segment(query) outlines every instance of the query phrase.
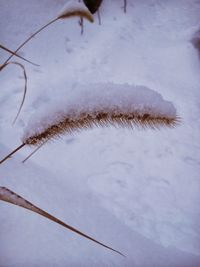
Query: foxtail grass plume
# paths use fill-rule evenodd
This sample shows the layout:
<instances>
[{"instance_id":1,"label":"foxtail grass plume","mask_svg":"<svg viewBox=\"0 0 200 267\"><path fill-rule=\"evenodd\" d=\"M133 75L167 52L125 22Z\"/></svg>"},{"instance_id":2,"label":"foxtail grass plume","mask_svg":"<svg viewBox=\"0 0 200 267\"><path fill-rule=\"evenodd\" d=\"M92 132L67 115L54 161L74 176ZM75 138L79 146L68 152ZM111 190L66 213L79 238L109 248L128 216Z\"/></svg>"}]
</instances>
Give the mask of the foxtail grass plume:
<instances>
[{"instance_id":1,"label":"foxtail grass plume","mask_svg":"<svg viewBox=\"0 0 200 267\"><path fill-rule=\"evenodd\" d=\"M93 16L84 4L80 2L80 3L75 2L75 0L71 0L67 2L61 10L56 17L46 24L39 29L35 32L20 45L4 63L3 65L7 63L14 55L32 39L38 34L46 28L57 21L61 19L65 19L73 17L81 17L86 19L90 22L93 22Z\"/></svg>"},{"instance_id":2,"label":"foxtail grass plume","mask_svg":"<svg viewBox=\"0 0 200 267\"><path fill-rule=\"evenodd\" d=\"M71 133L85 129L96 127L101 127L114 126L126 128L140 127L141 128L153 128L151 129L159 128L163 126L171 127L175 126L177 122L177 118L173 118L158 116L152 116L147 113L141 115L134 112L124 112L115 108L110 108L109 110L103 109L89 113L83 112L73 117L69 114L62 114L59 120L54 124L50 125L41 131L35 134L31 135L23 140L24 144L29 145L39 145L44 142L61 136L66 133Z\"/></svg>"},{"instance_id":3,"label":"foxtail grass plume","mask_svg":"<svg viewBox=\"0 0 200 267\"><path fill-rule=\"evenodd\" d=\"M56 99L54 96L53 103L48 107L50 108L44 106L30 121L25 130L22 142L28 145L37 145L54 138L61 136L66 133L70 133L84 129L91 128L96 126L99 127L112 126L128 128L138 127L143 128L159 128L163 126L170 127L175 126L178 120L176 110L171 102L164 100L161 95L154 91L143 86L137 86L125 84L101 83L97 84L78 85L70 92L68 97L66 93L66 102L64 99L64 92L59 94L62 96Z\"/></svg>"},{"instance_id":4,"label":"foxtail grass plume","mask_svg":"<svg viewBox=\"0 0 200 267\"><path fill-rule=\"evenodd\" d=\"M19 150L25 145L39 147L50 140L55 139L65 134L69 134L78 131L95 127L103 127L112 126L133 129L131 128L138 127L144 129L150 128L155 129L163 127L175 127L179 121L176 111L172 103L163 99L161 95L150 89L143 86L136 86L124 84L101 83L101 84L80 85L71 92L71 98L66 96L66 100L62 103L61 99L54 99L54 107L50 106L49 111L45 106L36 118L31 118L30 122L25 129L24 135L22 139L22 144L3 159L0 161L0 165ZM85 87L85 90L80 90Z\"/></svg>"},{"instance_id":5,"label":"foxtail grass plume","mask_svg":"<svg viewBox=\"0 0 200 267\"><path fill-rule=\"evenodd\" d=\"M5 187L0 187L0 200L4 201L31 211L32 212L36 213L50 220L79 235L101 246L105 247L105 248L117 253L122 256L124 256L122 253L104 244L89 236L75 228L69 225L55 217L43 210L33 204L25 199L14 192Z\"/></svg>"}]
</instances>

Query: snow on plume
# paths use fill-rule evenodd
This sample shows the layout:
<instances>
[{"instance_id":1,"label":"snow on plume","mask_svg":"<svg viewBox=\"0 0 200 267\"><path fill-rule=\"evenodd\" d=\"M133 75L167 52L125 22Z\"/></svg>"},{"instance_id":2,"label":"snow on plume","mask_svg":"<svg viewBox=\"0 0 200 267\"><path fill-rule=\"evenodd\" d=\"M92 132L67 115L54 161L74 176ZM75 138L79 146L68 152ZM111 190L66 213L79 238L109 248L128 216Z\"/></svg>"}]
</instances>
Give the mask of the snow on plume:
<instances>
[{"instance_id":1,"label":"snow on plume","mask_svg":"<svg viewBox=\"0 0 200 267\"><path fill-rule=\"evenodd\" d=\"M82 85L75 86L69 95L58 94L63 98L55 96L54 101L49 107L43 106L41 110L31 118L25 130L22 143L35 145L55 136L66 132L70 132L84 128L89 128L93 126L106 126L109 124L125 127L134 125L143 127L147 126L154 128L162 125L173 126L177 121L176 111L172 103L164 100L161 95L150 89L143 86L136 86L125 84L102 83L98 84Z\"/></svg>"},{"instance_id":2,"label":"snow on plume","mask_svg":"<svg viewBox=\"0 0 200 267\"><path fill-rule=\"evenodd\" d=\"M57 17L59 19L64 19L68 17L77 16L83 17L87 19L88 21L93 22L94 20L92 15L88 9L82 2L78 2L78 3L73 0L66 3L58 14Z\"/></svg>"}]
</instances>

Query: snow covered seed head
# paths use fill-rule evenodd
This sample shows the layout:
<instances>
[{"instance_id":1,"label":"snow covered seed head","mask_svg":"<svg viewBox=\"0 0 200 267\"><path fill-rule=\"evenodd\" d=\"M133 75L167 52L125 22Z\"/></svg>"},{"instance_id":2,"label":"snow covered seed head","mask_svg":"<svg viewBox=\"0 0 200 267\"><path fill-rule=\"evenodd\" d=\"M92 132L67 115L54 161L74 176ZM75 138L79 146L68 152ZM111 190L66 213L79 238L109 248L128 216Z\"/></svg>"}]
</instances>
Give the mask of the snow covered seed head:
<instances>
[{"instance_id":1,"label":"snow covered seed head","mask_svg":"<svg viewBox=\"0 0 200 267\"><path fill-rule=\"evenodd\" d=\"M149 127L154 129L163 126L174 127L178 120L176 115L176 111L172 103L164 100L161 95L148 88L141 86L120 85L108 83L109 84L104 83L102 84L96 84L79 86L71 92L69 100L62 103L62 99L57 99L54 103L54 107L50 106L48 112L46 106L37 119L33 118L26 129L22 142L27 145L39 145L48 140L62 135L66 133L70 133L78 130L90 128L97 126L103 127L106 126L117 126L129 128L136 126L143 128Z\"/></svg>"},{"instance_id":2,"label":"snow covered seed head","mask_svg":"<svg viewBox=\"0 0 200 267\"><path fill-rule=\"evenodd\" d=\"M91 22L95 21L94 20L92 15L86 6L82 3L77 3L73 0L68 2L67 3L62 9L59 13L57 17L57 19L65 19L65 18L77 16L82 17L86 19Z\"/></svg>"},{"instance_id":3,"label":"snow covered seed head","mask_svg":"<svg viewBox=\"0 0 200 267\"><path fill-rule=\"evenodd\" d=\"M142 86L132 86L125 84L122 85L109 83L100 83L102 84L78 85L77 87L70 91L70 98L68 93L65 98L63 93L59 93L58 97L54 96L53 102L48 109L44 104L42 107L43 109L33 118L25 130L21 145L14 150L0 161L1 164L26 145L38 145L37 149L49 140L61 136L61 135L86 128L90 128L96 126L109 126L109 125L132 128L136 126L143 128L149 127L154 129L163 126L173 127L180 121L176 114L176 111L172 103L164 100L161 95L152 90ZM68 99L67 103L64 99Z\"/></svg>"}]
</instances>

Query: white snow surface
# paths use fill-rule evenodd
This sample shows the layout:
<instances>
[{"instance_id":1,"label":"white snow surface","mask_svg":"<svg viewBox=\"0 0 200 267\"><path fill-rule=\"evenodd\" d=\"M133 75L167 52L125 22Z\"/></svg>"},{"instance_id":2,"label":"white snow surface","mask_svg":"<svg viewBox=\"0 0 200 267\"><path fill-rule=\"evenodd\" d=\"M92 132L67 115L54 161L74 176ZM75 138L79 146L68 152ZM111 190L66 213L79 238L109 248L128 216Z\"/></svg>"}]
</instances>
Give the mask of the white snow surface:
<instances>
[{"instance_id":1,"label":"white snow surface","mask_svg":"<svg viewBox=\"0 0 200 267\"><path fill-rule=\"evenodd\" d=\"M167 1L153 0L140 0L128 1L127 14L122 13L123 0L106 0L100 8L102 25L98 25L97 15L93 24L84 21L84 34L81 36L77 18L56 22L35 38L20 51L21 55L41 65L38 69L26 63L28 78L28 94L19 119L15 125L11 125L22 97L23 80L17 68L9 66L0 73L0 157L2 158L20 143L20 139L31 117L37 118L43 108L62 98L72 102L73 90L81 84L104 83L136 85L152 88L166 100L172 102L182 120L182 124L174 129L163 129L158 131L118 129L111 128L95 129L64 137L44 146L25 164L20 163L32 150L26 147L13 157L0 166L0 186L4 186L69 224L124 253L127 257L123 258L37 215L18 207L0 201L0 267L47 266L141 266L196 267L200 266L200 207L200 146L199 142L200 128L200 64L198 52L190 42L200 27L200 0L171 0ZM13 50L28 36L56 15L65 2L64 0L0 0L0 43ZM8 54L3 49L0 53L1 63L7 58Z\"/></svg>"},{"instance_id":2,"label":"white snow surface","mask_svg":"<svg viewBox=\"0 0 200 267\"><path fill-rule=\"evenodd\" d=\"M92 116L100 112L114 112L126 114L134 113L136 115L143 116L144 114L148 114L153 117L176 118L176 111L172 103L163 99L161 95L150 89L143 86L137 86L125 84L103 83L99 83L97 84L78 84L75 86L70 87L70 85L67 86L68 90L65 89L42 106L41 109L37 110L37 114L33 114L30 119L26 128L25 128L22 140L23 144L30 137L42 133L49 127L58 123L67 117L69 119L76 120L76 118L80 118L81 114L88 114Z\"/></svg>"}]
</instances>

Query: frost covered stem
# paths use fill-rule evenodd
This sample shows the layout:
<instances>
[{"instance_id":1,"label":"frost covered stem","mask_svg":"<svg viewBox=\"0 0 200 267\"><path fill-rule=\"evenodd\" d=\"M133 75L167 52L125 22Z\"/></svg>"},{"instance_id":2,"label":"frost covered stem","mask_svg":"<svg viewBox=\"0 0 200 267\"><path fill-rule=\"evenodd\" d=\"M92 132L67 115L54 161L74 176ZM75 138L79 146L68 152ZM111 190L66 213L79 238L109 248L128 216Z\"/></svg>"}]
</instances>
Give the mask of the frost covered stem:
<instances>
[{"instance_id":1,"label":"frost covered stem","mask_svg":"<svg viewBox=\"0 0 200 267\"><path fill-rule=\"evenodd\" d=\"M5 65L18 51L33 38L39 33L46 28L55 22L60 18L58 17L57 17L46 24L34 33L28 38L15 50L13 54L9 56L9 58L5 61L3 65Z\"/></svg>"},{"instance_id":2,"label":"frost covered stem","mask_svg":"<svg viewBox=\"0 0 200 267\"><path fill-rule=\"evenodd\" d=\"M0 165L1 164L8 159L14 154L26 145L23 143L19 146L9 154L3 159L0 161Z\"/></svg>"}]
</instances>

